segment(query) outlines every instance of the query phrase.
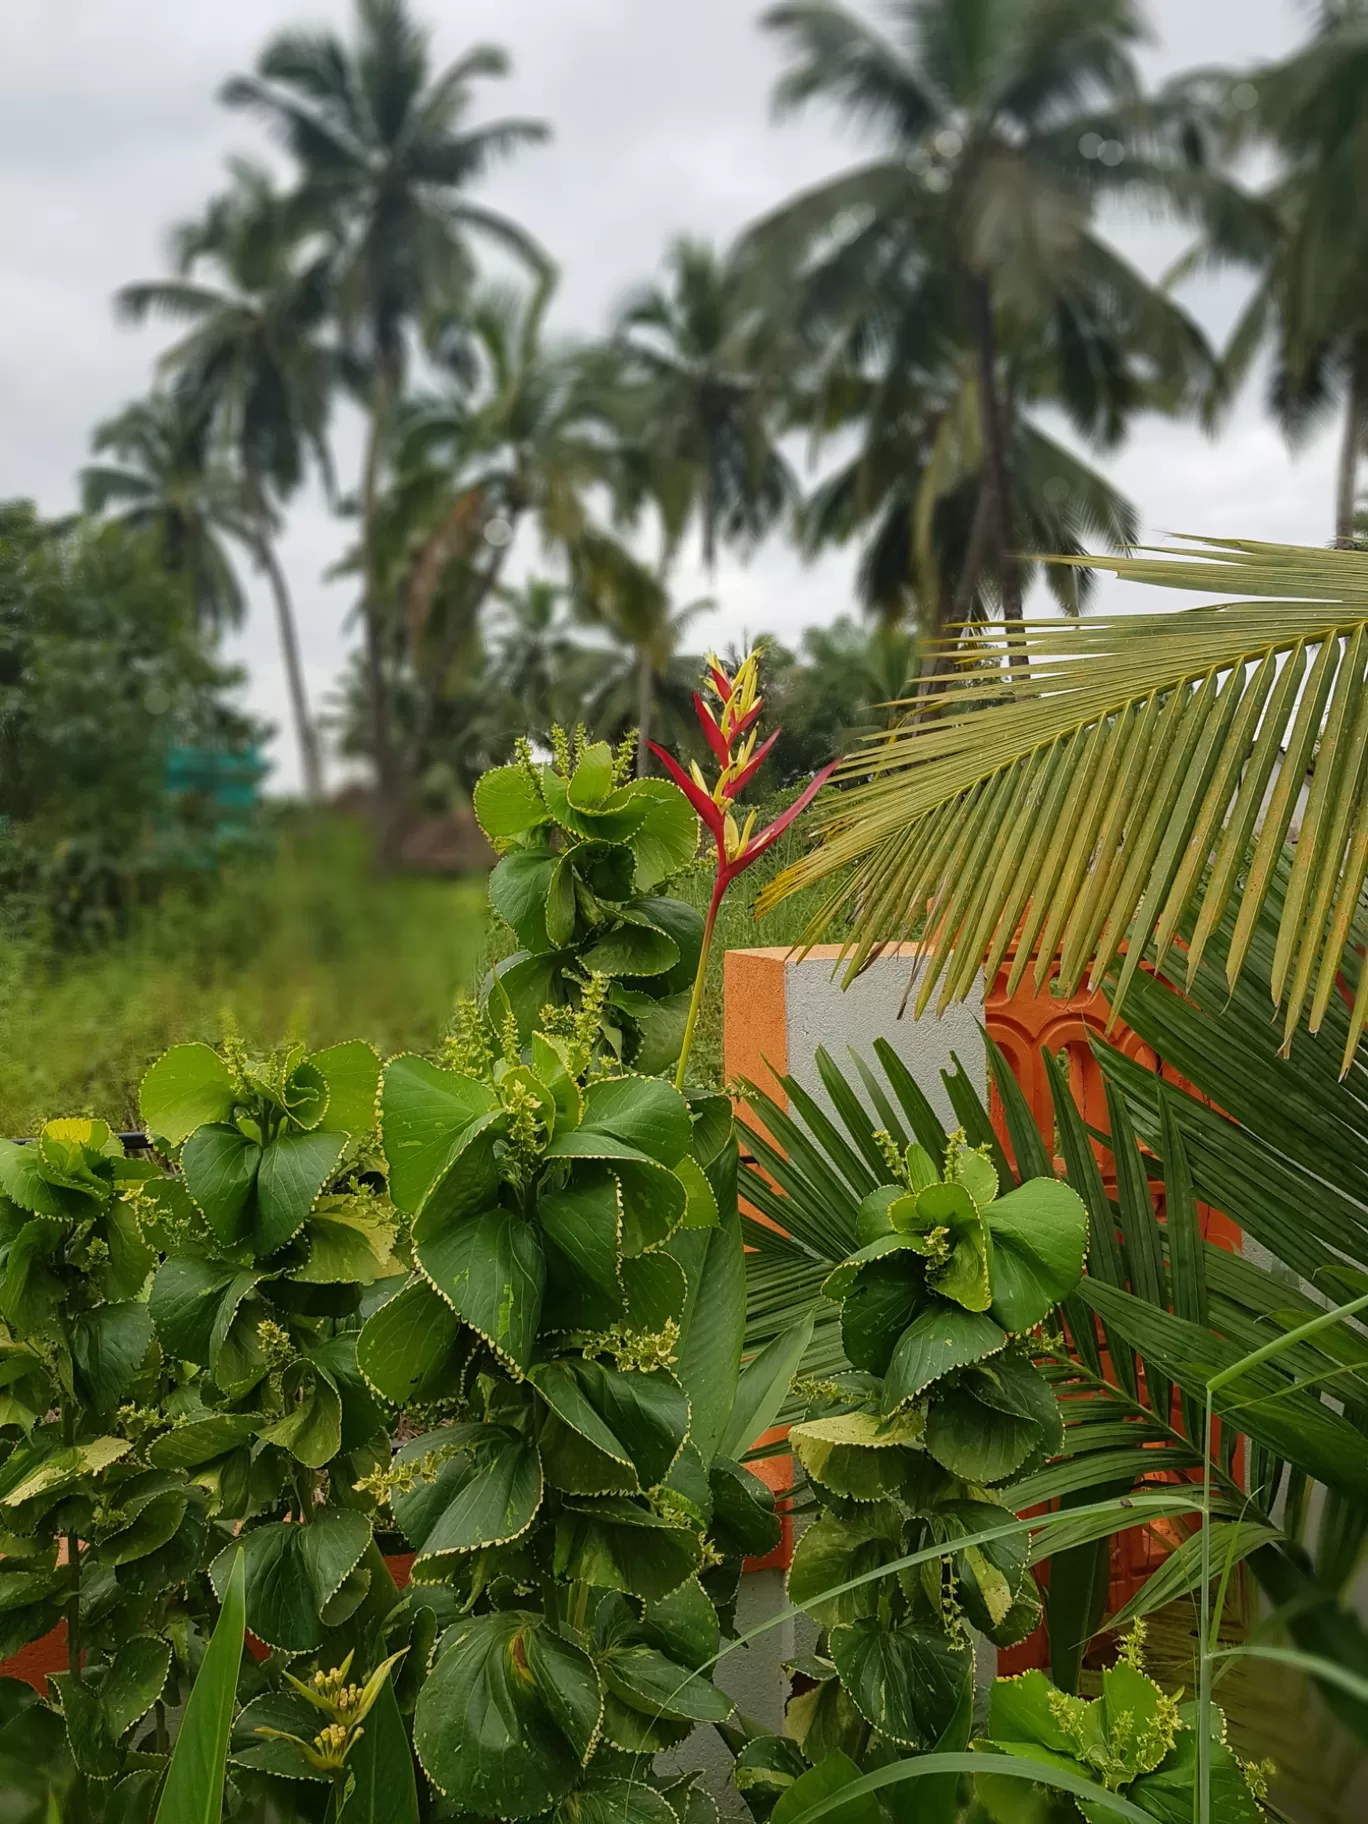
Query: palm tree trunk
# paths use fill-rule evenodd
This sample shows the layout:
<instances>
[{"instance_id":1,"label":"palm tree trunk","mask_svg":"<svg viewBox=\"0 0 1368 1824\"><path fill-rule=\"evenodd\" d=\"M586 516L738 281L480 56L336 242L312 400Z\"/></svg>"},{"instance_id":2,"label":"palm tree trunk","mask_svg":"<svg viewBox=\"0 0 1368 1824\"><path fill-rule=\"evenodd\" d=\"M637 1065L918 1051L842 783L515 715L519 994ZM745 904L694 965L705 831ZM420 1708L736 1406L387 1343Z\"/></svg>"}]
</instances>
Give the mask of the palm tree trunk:
<instances>
[{"instance_id":1,"label":"palm tree trunk","mask_svg":"<svg viewBox=\"0 0 1368 1824\"><path fill-rule=\"evenodd\" d=\"M636 759L636 777L647 777L649 770L649 751L647 743L651 730L654 689L654 667L649 650L644 647L638 650L637 701L638 741Z\"/></svg>"},{"instance_id":2,"label":"palm tree trunk","mask_svg":"<svg viewBox=\"0 0 1368 1824\"><path fill-rule=\"evenodd\" d=\"M1348 393L1338 473L1336 521L1336 545L1342 549L1352 548L1354 542L1358 468L1368 408L1368 344L1357 338L1351 349Z\"/></svg>"},{"instance_id":3,"label":"palm tree trunk","mask_svg":"<svg viewBox=\"0 0 1368 1824\"><path fill-rule=\"evenodd\" d=\"M317 728L310 713L293 605L285 576L277 556L267 522L259 484L254 480L250 483L257 561L269 580L273 597L288 693L300 756L302 781L305 798L313 804L323 797L323 779Z\"/></svg>"},{"instance_id":4,"label":"palm tree trunk","mask_svg":"<svg viewBox=\"0 0 1368 1824\"><path fill-rule=\"evenodd\" d=\"M963 564L948 618L958 641L960 628L970 619L979 578L986 556L992 528L993 511L989 487L981 480L978 492ZM928 718L939 692L935 680L949 674L953 666L954 651L940 644L922 669L912 715L914 724ZM938 615L935 635L938 640L944 640L946 624L942 598L941 611Z\"/></svg>"},{"instance_id":5,"label":"palm tree trunk","mask_svg":"<svg viewBox=\"0 0 1368 1824\"><path fill-rule=\"evenodd\" d=\"M363 528L364 556L363 612L370 746L376 772L374 813L377 859L382 867L392 867L397 859L401 832L401 808L395 763L390 698L386 667L384 615L376 543L379 496L380 454L394 387L392 374L382 359L375 375L363 473Z\"/></svg>"},{"instance_id":6,"label":"palm tree trunk","mask_svg":"<svg viewBox=\"0 0 1368 1824\"><path fill-rule=\"evenodd\" d=\"M988 510L998 556L1004 620L1010 630L1023 628L1021 571L1014 547L1011 481L1004 410L998 384L996 346L991 295L986 280L972 276L970 286L977 352L981 431L984 449L984 479L989 499Z\"/></svg>"}]
</instances>

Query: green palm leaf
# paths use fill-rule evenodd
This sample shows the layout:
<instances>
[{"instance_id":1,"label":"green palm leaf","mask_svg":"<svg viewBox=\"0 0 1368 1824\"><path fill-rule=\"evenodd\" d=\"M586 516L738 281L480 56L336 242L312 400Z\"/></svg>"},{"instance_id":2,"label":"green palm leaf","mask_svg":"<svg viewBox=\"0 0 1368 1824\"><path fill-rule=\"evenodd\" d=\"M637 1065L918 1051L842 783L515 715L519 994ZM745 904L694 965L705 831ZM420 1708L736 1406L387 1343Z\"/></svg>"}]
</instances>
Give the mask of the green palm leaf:
<instances>
[{"instance_id":1,"label":"green palm leaf","mask_svg":"<svg viewBox=\"0 0 1368 1824\"><path fill-rule=\"evenodd\" d=\"M980 631L960 649L935 723L907 726L844 762L846 789L827 812L821 849L782 874L760 898L760 913L791 892L847 870L812 925L814 939L837 908L851 908L850 975L887 942L925 932L930 940L916 1011L962 998L984 960L991 975L1016 945L1007 988L1013 993L1034 957L1039 980L1057 960L1061 993L1098 985L1122 954L1114 1006L1124 1005L1147 955L1163 964L1204 873L1206 890L1186 956L1190 984L1225 913L1239 900L1224 967L1229 988L1242 976L1288 835L1301 819L1268 980L1287 1046L1304 1014L1319 1031L1350 953L1349 929L1368 870L1368 556L1357 552L1205 539L1164 557L1088 559L1129 581L1241 597L1186 612ZM1343 1039L1342 1068L1349 1068L1368 1017L1368 973L1363 974Z\"/></svg>"}]
</instances>

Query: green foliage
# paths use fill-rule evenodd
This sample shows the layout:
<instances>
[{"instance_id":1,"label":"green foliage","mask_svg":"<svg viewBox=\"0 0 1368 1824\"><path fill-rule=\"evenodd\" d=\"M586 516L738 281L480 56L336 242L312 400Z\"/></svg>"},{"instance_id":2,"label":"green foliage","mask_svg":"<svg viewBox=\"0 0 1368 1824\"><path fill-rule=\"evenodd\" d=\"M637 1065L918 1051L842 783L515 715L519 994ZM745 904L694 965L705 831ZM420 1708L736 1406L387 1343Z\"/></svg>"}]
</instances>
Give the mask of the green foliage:
<instances>
[{"instance_id":1,"label":"green foliage","mask_svg":"<svg viewBox=\"0 0 1368 1824\"><path fill-rule=\"evenodd\" d=\"M53 1106L101 1116L119 1131L138 1127L138 1083L150 1059L173 1043L218 1040L228 1019L254 1047L267 1045L281 1034L308 1032L327 1045L362 1030L387 1051L435 1045L454 997L476 980L482 941L482 887L473 882L377 875L369 863L366 829L352 819L284 814L276 828L270 852L243 858L229 870L197 878L135 914L127 934L105 946L63 950L35 935L0 945L0 1134L33 1134Z\"/></svg>"},{"instance_id":2,"label":"green foliage","mask_svg":"<svg viewBox=\"0 0 1368 1824\"><path fill-rule=\"evenodd\" d=\"M1200 1708L1170 1696L1145 1673L1139 1649L1144 1635L1137 1629L1114 1665L1102 1673L1100 1696L1090 1702L1063 1693L1038 1670L993 1683L987 1739L975 1745L995 1755L1026 1759L1094 1782L1167 1824L1187 1824L1196 1815ZM1110 1814L1104 1799L1078 1801L987 1772L975 1779L977 1795L994 1824L1062 1824L1081 1815L1091 1824L1106 1824ZM1207 1718L1211 1734L1210 1824L1260 1824L1266 1779L1263 1769L1242 1765L1226 1743L1224 1717L1214 1709Z\"/></svg>"},{"instance_id":3,"label":"green foliage","mask_svg":"<svg viewBox=\"0 0 1368 1824\"><path fill-rule=\"evenodd\" d=\"M804 1688L788 1705L788 1736L816 1772L835 1751L870 1767L902 1754L966 1746L973 1660L968 1625L1001 1646L1031 1633L1042 1613L1024 1534L955 1548L1014 1512L1014 1484L1060 1450L1064 1427L1049 1384L1035 1365L1033 1333L1074 1290L1082 1273L1088 1228L1086 1210L1074 1191L1050 1178L1032 1179L1002 1195L989 1149L943 1133L892 1053L882 1054L893 1097L866 1071L889 1127L879 1130L824 1054L819 1063L851 1139L792 1081L784 1085L805 1127L763 1095L750 1092L768 1130L752 1140L759 1165L746 1173L746 1196L788 1229L791 1240L750 1221L747 1234L760 1253L756 1314L766 1311L767 1266L790 1265L840 1236L852 1251L811 1285L840 1310L837 1360L824 1359L836 1340L817 1344L823 1376L796 1384L806 1406L789 1435L818 1511L795 1549L788 1592L825 1630L818 1658L803 1663ZM752 1741L738 1763L738 1782L761 1818L775 1791L746 1777L762 1750ZM896 1568L903 1558L928 1547L944 1549L916 1568ZM775 1303L791 1309L796 1280ZM918 1139L909 1139L898 1117L912 1121Z\"/></svg>"},{"instance_id":4,"label":"green foliage","mask_svg":"<svg viewBox=\"0 0 1368 1824\"><path fill-rule=\"evenodd\" d=\"M221 1814L227 1755L242 1651L245 1620L244 1561L240 1553L234 1559L223 1606L186 1707L184 1723L172 1755L157 1812L156 1824L218 1824Z\"/></svg>"},{"instance_id":5,"label":"green foliage","mask_svg":"<svg viewBox=\"0 0 1368 1824\"><path fill-rule=\"evenodd\" d=\"M195 627L185 580L165 569L153 538L137 532L42 521L25 502L0 506L0 764L5 778L5 820L0 826L0 892L9 918L22 926L49 921L67 938L117 932L136 905L194 870L216 853L215 810L189 796L173 801L164 792L166 754L173 743L245 750L259 733L233 706L230 694L241 678L217 660Z\"/></svg>"},{"instance_id":6,"label":"green foliage","mask_svg":"<svg viewBox=\"0 0 1368 1824\"><path fill-rule=\"evenodd\" d=\"M520 946L496 965L496 996L526 1040L544 1005L581 999L591 978L601 978L590 999L604 1014L616 1056L646 1072L663 1072L679 1055L703 933L703 919L690 907L653 890L692 861L697 847L697 820L680 792L668 781L624 779L629 748L615 756L606 743L570 742L556 730L556 760L538 767L529 756L486 774L475 791L475 814L502 857L491 878L491 903ZM578 1045L572 1011L553 1015L554 1028L573 1050Z\"/></svg>"},{"instance_id":7,"label":"green foliage","mask_svg":"<svg viewBox=\"0 0 1368 1824\"><path fill-rule=\"evenodd\" d=\"M349 1041L255 1053L240 1040L172 1046L142 1076L137 1111L157 1156L130 1158L101 1120L49 1121L33 1144L0 1143L0 1510L4 1516L0 1644L8 1651L67 1619L73 1665L20 1721L35 1754L56 1725L51 1775L71 1818L106 1824L100 1781L151 1811L218 1817L227 1754L231 1816L416 1822L440 1795L464 1817L609 1816L625 1786L651 1824L699 1824L690 1785L652 1774L652 1757L733 1708L708 1677L747 1554L769 1552L780 1532L771 1492L736 1460L774 1416L806 1336L783 1339L740 1380L742 1260L730 1105L628 1069L619 987L650 1003L654 976L678 969L694 916L660 891L695 846L694 818L672 785L617 782L609 750L587 748L570 771L493 773L478 798L507 852L490 894L537 942L544 996L520 1024L501 969L462 1008L435 1059ZM507 893L508 863L531 857L542 867L540 895ZM382 1554L416 1553L412 1585L400 1598ZM547 946L558 878L569 882L570 926ZM269 1657L236 1667L244 1624ZM172 1750L172 1715L194 1688ZM634 972L609 976L617 945Z\"/></svg>"}]
</instances>

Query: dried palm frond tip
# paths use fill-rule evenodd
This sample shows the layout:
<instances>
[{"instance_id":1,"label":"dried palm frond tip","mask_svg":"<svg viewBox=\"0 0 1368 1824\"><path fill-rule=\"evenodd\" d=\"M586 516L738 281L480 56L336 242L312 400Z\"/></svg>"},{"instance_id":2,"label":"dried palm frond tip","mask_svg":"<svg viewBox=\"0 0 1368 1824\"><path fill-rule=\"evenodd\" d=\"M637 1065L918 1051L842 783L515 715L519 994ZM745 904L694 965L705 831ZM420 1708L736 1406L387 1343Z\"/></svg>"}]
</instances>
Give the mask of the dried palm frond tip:
<instances>
[{"instance_id":1,"label":"dried palm frond tip","mask_svg":"<svg viewBox=\"0 0 1368 1824\"><path fill-rule=\"evenodd\" d=\"M811 939L848 912L848 978L890 942L924 933L927 946L914 1007L942 1009L967 993L982 966L992 978L1010 954L1009 993L1033 962L1040 981L1057 961L1062 993L1099 985L1122 953L1114 1009L1145 958L1163 959L1179 937L1184 912L1200 898L1186 960L1191 975L1228 906L1237 910L1226 970L1232 987L1241 972L1281 851L1295 833L1295 854L1279 926L1271 986L1286 1049L1305 1014L1314 1033L1336 988L1368 867L1368 553L1192 538L1165 555L1086 559L1124 580L1242 598L1178 612L982 628L953 646L954 670L937 684L935 719L909 722L843 761L818 848L768 886L756 910L838 872L841 879L811 923ZM1368 1017L1368 968L1359 977L1342 1064L1353 1058Z\"/></svg>"}]
</instances>

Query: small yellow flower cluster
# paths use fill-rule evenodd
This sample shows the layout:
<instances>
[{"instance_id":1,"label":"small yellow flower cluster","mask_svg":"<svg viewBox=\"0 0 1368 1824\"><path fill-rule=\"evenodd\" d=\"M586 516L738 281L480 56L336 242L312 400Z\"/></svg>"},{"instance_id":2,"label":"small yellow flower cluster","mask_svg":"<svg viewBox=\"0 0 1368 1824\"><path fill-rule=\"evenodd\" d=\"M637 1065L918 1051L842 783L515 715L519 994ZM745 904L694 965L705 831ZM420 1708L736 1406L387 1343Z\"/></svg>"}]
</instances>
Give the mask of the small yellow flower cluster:
<instances>
[{"instance_id":1,"label":"small yellow flower cluster","mask_svg":"<svg viewBox=\"0 0 1368 1824\"><path fill-rule=\"evenodd\" d=\"M290 1733L262 1726L255 1733L289 1743L311 1768L320 1773L336 1775L344 1768L347 1756L364 1732L361 1726L395 1664L403 1657L404 1650L389 1657L373 1672L363 1687L350 1681L349 1674L354 1655L349 1653L340 1667L316 1671L306 1683L286 1672L286 1679L299 1695L328 1718L311 1741Z\"/></svg>"}]
</instances>

